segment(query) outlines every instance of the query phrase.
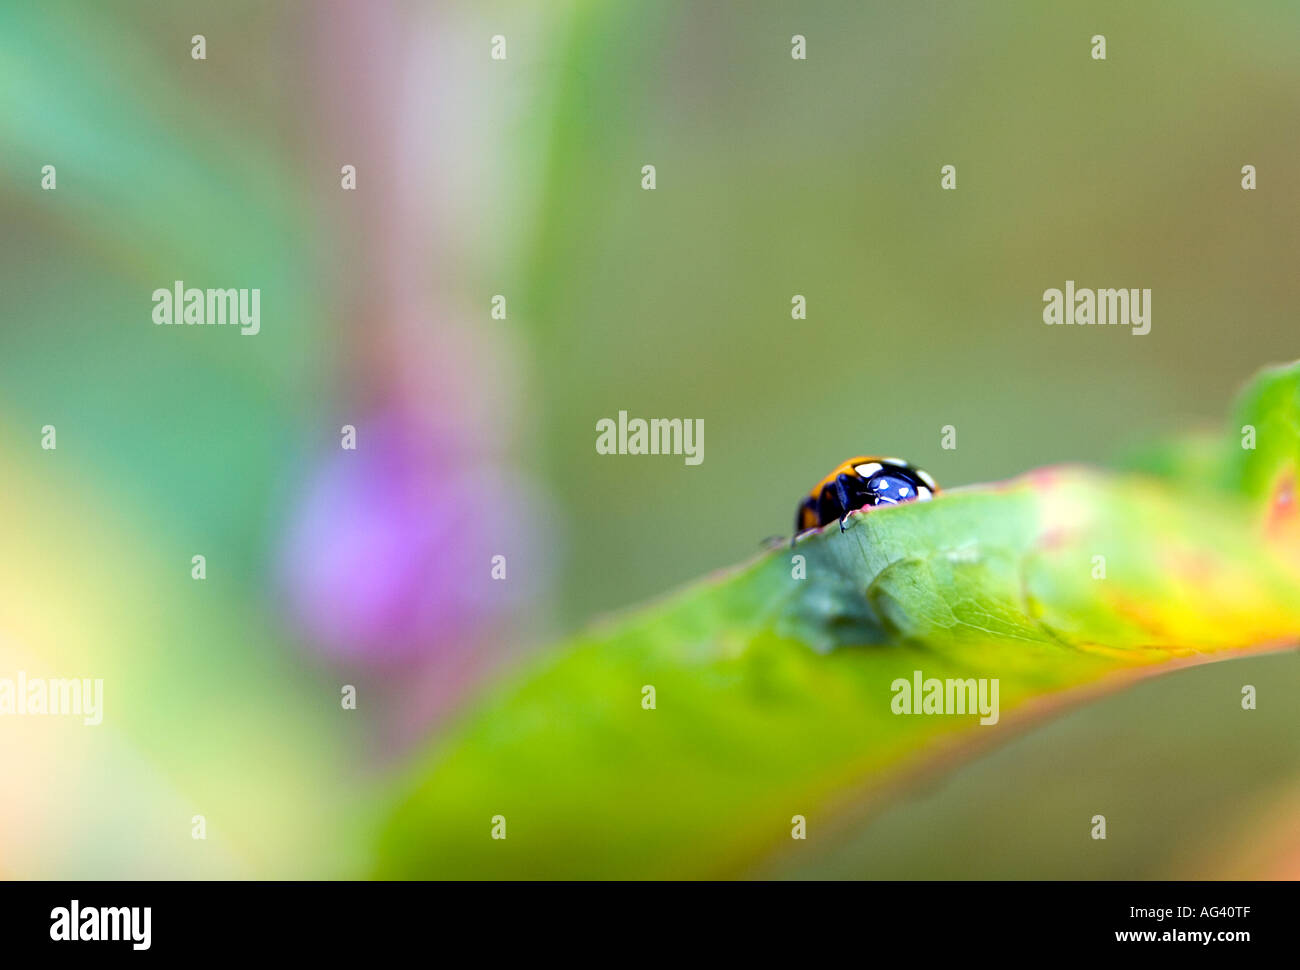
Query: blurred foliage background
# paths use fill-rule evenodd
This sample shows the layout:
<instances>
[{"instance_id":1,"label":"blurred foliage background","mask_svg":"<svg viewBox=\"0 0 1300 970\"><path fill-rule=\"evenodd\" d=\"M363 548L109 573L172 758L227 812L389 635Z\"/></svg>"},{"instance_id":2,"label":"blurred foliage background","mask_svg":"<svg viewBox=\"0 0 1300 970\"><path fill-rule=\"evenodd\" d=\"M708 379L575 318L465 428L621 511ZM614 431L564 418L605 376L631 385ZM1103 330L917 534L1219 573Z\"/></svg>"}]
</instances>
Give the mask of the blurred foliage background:
<instances>
[{"instance_id":1,"label":"blurred foliage background","mask_svg":"<svg viewBox=\"0 0 1300 970\"><path fill-rule=\"evenodd\" d=\"M905 455L949 486L992 479L1060 460L1105 462L1153 437L1221 418L1233 392L1260 364L1296 357L1300 67L1294 55L1300 9L1281 0L1228 11L1216 4L499 3L148 3L0 5L0 675L104 677L106 725L92 730L49 718L0 720L0 873L10 876L329 876L366 872L373 812L382 810L391 773L485 677L585 622L752 554L762 537L787 531L798 495L842 458L861 451ZM1295 806L1300 729L1281 711L1300 685L1293 654L1184 671L1074 713L905 802L816 865L772 872L904 877L1278 875L1278 806ZM1151 333L1043 326L1041 292L1065 282L1153 289ZM179 279L195 286L262 288L262 333L152 325L150 293ZM595 422L623 408L634 416L704 418L704 462L596 455ZM1060 833L1107 798L1132 809L1104 854ZM1242 682L1260 685L1261 711L1244 716L1237 699ZM358 685L359 710L339 711L340 684ZM489 557L507 554L510 580L490 582ZM957 165L958 191L939 191L941 165ZM358 427L358 451L340 452L339 427ZM343 164L357 165L358 190L340 191ZM209 579L189 578L193 554L207 555ZM1242 165L1257 166L1259 190L1240 189ZM209 841L190 839L192 815L207 817ZM791 320L793 294L808 297L808 320ZM640 190L642 165L657 166L657 190ZM808 60L790 59L794 33L807 36ZM1089 57L1094 33L1107 36L1107 61ZM506 35L508 59L489 58L492 35ZM57 426L58 450L39 448L44 424ZM492 295L508 297L507 320L490 318ZM57 166L58 189L40 190L44 164ZM946 424L958 428L957 450L939 448ZM207 37L207 60L189 56L196 33Z\"/></svg>"}]
</instances>

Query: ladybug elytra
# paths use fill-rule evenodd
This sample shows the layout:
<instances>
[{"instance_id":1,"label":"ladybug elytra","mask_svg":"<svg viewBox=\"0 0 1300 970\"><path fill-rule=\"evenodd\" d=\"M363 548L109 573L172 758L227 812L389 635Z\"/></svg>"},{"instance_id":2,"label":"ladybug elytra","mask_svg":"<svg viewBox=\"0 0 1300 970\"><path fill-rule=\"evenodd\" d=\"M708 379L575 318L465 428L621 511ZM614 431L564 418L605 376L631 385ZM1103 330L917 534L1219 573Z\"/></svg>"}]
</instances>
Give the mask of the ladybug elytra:
<instances>
[{"instance_id":1,"label":"ladybug elytra","mask_svg":"<svg viewBox=\"0 0 1300 970\"><path fill-rule=\"evenodd\" d=\"M838 518L842 532L847 515L862 508L916 501L928 501L941 490L928 473L900 459L874 456L857 456L839 465L814 487L797 509L795 534L825 526Z\"/></svg>"}]
</instances>

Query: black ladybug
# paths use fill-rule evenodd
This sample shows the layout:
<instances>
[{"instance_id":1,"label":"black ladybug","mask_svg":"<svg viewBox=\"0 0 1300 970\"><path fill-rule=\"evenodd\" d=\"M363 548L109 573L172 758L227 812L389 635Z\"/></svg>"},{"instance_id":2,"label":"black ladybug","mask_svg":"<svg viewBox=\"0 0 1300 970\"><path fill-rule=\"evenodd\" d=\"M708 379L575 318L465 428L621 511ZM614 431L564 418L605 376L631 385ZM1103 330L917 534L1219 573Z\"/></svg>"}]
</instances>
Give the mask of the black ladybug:
<instances>
[{"instance_id":1,"label":"black ladybug","mask_svg":"<svg viewBox=\"0 0 1300 970\"><path fill-rule=\"evenodd\" d=\"M797 509L795 534L822 526L839 519L842 532L847 514L865 507L931 500L941 490L928 473L899 459L874 456L857 456L839 465L814 487Z\"/></svg>"}]
</instances>

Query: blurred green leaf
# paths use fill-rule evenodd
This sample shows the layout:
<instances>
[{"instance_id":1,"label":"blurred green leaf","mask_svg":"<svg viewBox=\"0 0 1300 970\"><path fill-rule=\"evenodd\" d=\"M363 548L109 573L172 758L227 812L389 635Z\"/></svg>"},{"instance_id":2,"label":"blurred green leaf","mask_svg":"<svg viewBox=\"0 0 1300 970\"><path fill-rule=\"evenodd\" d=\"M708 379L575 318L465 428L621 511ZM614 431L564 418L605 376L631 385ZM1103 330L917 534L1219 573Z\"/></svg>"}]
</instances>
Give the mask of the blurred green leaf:
<instances>
[{"instance_id":1,"label":"blurred green leaf","mask_svg":"<svg viewBox=\"0 0 1300 970\"><path fill-rule=\"evenodd\" d=\"M954 490L935 500L855 514L843 534L834 526L577 638L481 698L416 768L381 839L379 874L395 877L646 877L735 875L790 844L793 815L822 832L852 823L910 773L948 763L955 754L1004 739L1063 700L1118 686L1154 669L1283 647L1300 639L1300 547L1292 491L1300 448L1296 417L1300 365L1266 372L1244 397L1237 416L1261 431L1250 450L1236 428L1217 448L1230 489L1183 474L1110 473L1081 467L1049 468L1003 484ZM894 682L910 682L918 670L925 679L996 678L1000 719L984 725L977 714L895 714ZM507 839L491 838L493 816L505 818ZM655 710L641 705L645 686L655 687ZM1170 466L1180 470L1205 467L1202 460Z\"/></svg>"}]
</instances>

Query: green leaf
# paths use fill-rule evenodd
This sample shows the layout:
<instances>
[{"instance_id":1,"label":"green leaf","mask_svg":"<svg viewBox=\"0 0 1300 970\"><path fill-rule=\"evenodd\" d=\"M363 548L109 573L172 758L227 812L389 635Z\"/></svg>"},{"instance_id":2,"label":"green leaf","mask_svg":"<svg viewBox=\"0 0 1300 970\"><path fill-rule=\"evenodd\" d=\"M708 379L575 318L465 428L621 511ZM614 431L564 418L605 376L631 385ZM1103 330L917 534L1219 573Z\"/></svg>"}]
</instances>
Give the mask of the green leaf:
<instances>
[{"instance_id":1,"label":"green leaf","mask_svg":"<svg viewBox=\"0 0 1300 970\"><path fill-rule=\"evenodd\" d=\"M1197 460L1168 462L1166 476L1065 466L1041 470L1004 484L952 490L930 503L899 505L852 516L843 535L835 525L585 634L490 690L432 748L404 784L380 842L380 875L392 877L703 877L741 874L790 841L793 815L827 828L857 818L909 773L949 762L964 750L1000 741L1067 701L1158 669L1284 647L1300 639L1300 540L1292 495L1300 448L1300 365L1267 372L1244 397L1237 416L1258 429L1255 450L1244 449L1238 427L1216 445L1223 472L1207 484L1204 441L1187 452ZM917 678L997 681L997 716L895 713L894 704ZM494 815L506 819L506 840L490 838ZM655 709L642 707L645 686L654 687Z\"/></svg>"}]
</instances>

